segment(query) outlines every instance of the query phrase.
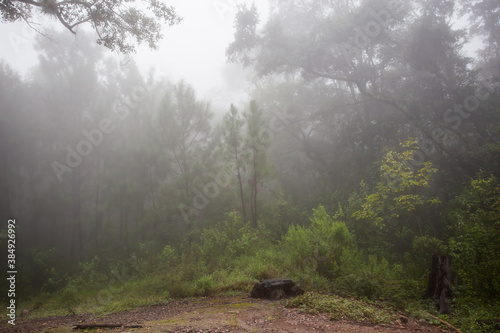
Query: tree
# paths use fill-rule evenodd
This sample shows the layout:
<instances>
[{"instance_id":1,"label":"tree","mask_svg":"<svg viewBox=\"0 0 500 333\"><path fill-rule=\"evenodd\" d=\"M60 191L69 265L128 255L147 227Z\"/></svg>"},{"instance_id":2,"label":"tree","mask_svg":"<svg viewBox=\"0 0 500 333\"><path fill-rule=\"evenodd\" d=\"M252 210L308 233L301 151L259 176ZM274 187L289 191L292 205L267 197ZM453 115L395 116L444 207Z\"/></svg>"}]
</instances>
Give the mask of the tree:
<instances>
[{"instance_id":1,"label":"tree","mask_svg":"<svg viewBox=\"0 0 500 333\"><path fill-rule=\"evenodd\" d=\"M28 155L32 148L31 144L25 144L21 145L20 142L29 142L28 136L24 130L30 128L26 126L30 123L30 118L25 111L25 102L22 97L24 93L25 88L22 80L9 66L0 61L0 98L2 102L0 105L0 151L3 161L0 166L0 217L5 221L9 218L14 217L11 205L12 188L11 184L13 177L12 169L16 161L15 155ZM20 127L24 131L17 131ZM21 154L22 150L28 150Z\"/></svg>"},{"instance_id":2,"label":"tree","mask_svg":"<svg viewBox=\"0 0 500 333\"><path fill-rule=\"evenodd\" d=\"M443 112L455 103L462 104L464 94L469 95L473 73L466 68L470 60L460 54L464 32L451 28L450 19L454 14L452 2L438 4L430 0L409 3L382 0L358 1L324 1L277 1L268 22L259 30L256 24L258 17L255 8L242 7L236 18L235 40L227 49L228 60L237 61L255 68L261 77L272 75L303 77L306 81L319 83L332 90L343 90L345 95L350 94L351 103L370 103L404 119L398 126L432 145L432 153L452 168L471 175L470 166L459 156L460 149L464 147L465 135L443 121Z\"/></svg>"},{"instance_id":3,"label":"tree","mask_svg":"<svg viewBox=\"0 0 500 333\"><path fill-rule=\"evenodd\" d=\"M262 184L262 179L265 173L265 169L267 156L267 152L269 145L269 140L267 128L263 115L263 111L258 107L256 101L251 101L249 109L245 116L247 123L247 134L245 146L249 151L249 161L251 166L252 174L248 182L250 186L250 204L251 222L252 226L256 228L258 225L258 219L257 198L259 190Z\"/></svg>"},{"instance_id":4,"label":"tree","mask_svg":"<svg viewBox=\"0 0 500 333\"><path fill-rule=\"evenodd\" d=\"M472 23L469 27L471 34L480 36L486 39L487 43L484 43L485 47L482 53L486 56L500 58L500 2L493 0L463 0L459 2L463 7L462 9L463 13L471 16Z\"/></svg>"},{"instance_id":5,"label":"tree","mask_svg":"<svg viewBox=\"0 0 500 333\"><path fill-rule=\"evenodd\" d=\"M418 170L414 170L409 166L412 157L418 147L415 141L410 140L400 145L407 150L402 152L388 151L383 158L380 168L380 177L375 189L372 193L367 193L359 210L355 211L352 216L356 219L358 223L353 223L353 227L357 228L359 236L363 235L372 242L377 238L376 234L381 231L387 244L395 245L401 252L408 250L408 246L416 235L422 236L433 233L431 219L423 217L422 210L429 211L433 207L440 204L440 200L427 194L424 190L429 188L434 175L437 171L429 161L422 164Z\"/></svg>"},{"instance_id":6,"label":"tree","mask_svg":"<svg viewBox=\"0 0 500 333\"><path fill-rule=\"evenodd\" d=\"M45 38L39 38L36 47L39 52L39 64L34 71L34 84L38 89L39 107L48 116L51 129L46 128L49 144L59 149L60 155L47 164L53 168L51 176L55 180L59 180L71 201L71 210L69 214L71 222L71 257L76 263L83 258L86 229L88 225L83 217L86 213L85 204L93 194L87 186L91 179L90 171L94 169L95 165L96 152L100 148L84 139L83 131L89 129L89 121L93 121L95 113L98 109L102 91L99 88L97 68L102 60L101 53L101 48L92 43L89 35L82 34L82 48L75 48L71 36L64 34L59 34L59 42L55 43Z\"/></svg>"},{"instance_id":7,"label":"tree","mask_svg":"<svg viewBox=\"0 0 500 333\"><path fill-rule=\"evenodd\" d=\"M155 49L159 41L162 37L161 30L163 22L171 26L179 23L181 19L176 13L174 8L157 0L141 1L139 5L138 1L120 0L116 1L86 0L6 0L0 2L0 22L13 22L22 20L27 22L33 15L33 8L40 8L43 14L53 16L67 29L72 33L76 35L76 28L85 23L89 23L98 35L97 43L113 50L118 50L123 53L132 53L135 49L133 38L138 43L147 42L150 48Z\"/></svg>"},{"instance_id":8,"label":"tree","mask_svg":"<svg viewBox=\"0 0 500 333\"><path fill-rule=\"evenodd\" d=\"M363 179L366 168L382 156L382 146L396 144L402 117L389 111L381 104L354 99L349 91L340 85L335 87L320 80L313 81L290 75L283 78L272 76L261 79L253 95L265 112L273 132L273 138L269 156L272 164L280 166L277 175L280 179L284 190L293 195L294 199L311 200L311 195L324 198L338 197L343 193L347 193Z\"/></svg>"},{"instance_id":9,"label":"tree","mask_svg":"<svg viewBox=\"0 0 500 333\"><path fill-rule=\"evenodd\" d=\"M449 241L450 252L456 263L456 271L459 279L459 283L465 286L465 293L480 295L489 299L494 299L500 295L500 276L497 271L500 266L500 185L495 177L480 172L470 183L460 196L451 202L454 207L449 216L452 223L451 228L454 234Z\"/></svg>"},{"instance_id":10,"label":"tree","mask_svg":"<svg viewBox=\"0 0 500 333\"><path fill-rule=\"evenodd\" d=\"M241 133L244 121L238 113L238 109L233 105L231 105L230 110L223 118L222 132L223 138L223 142L226 146L226 150L234 161L238 180L242 210L245 225L247 222L247 217L241 172L242 162L242 156L243 134Z\"/></svg>"},{"instance_id":11,"label":"tree","mask_svg":"<svg viewBox=\"0 0 500 333\"><path fill-rule=\"evenodd\" d=\"M166 92L158 110L159 135L162 147L169 164L170 182L166 187L170 191L168 195L168 201L172 202L172 196L183 207L181 211L185 220L189 222L193 211L197 213L208 205L205 200L194 208L190 206L198 197L197 192L199 183L204 181L206 166L210 158L211 132L210 120L212 116L209 103L198 100L195 90L185 82L181 81Z\"/></svg>"}]
</instances>

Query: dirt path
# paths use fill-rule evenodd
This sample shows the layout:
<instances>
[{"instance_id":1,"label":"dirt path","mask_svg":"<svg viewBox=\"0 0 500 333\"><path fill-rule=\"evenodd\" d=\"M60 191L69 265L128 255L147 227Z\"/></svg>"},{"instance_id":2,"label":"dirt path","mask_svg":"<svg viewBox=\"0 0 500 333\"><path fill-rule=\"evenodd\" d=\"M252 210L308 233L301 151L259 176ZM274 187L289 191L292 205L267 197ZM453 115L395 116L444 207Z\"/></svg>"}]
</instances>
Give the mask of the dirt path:
<instances>
[{"instance_id":1,"label":"dirt path","mask_svg":"<svg viewBox=\"0 0 500 333\"><path fill-rule=\"evenodd\" d=\"M148 332L212 333L237 332L297 332L301 333L318 332L359 332L363 333L376 332L445 332L437 328L425 323L415 321L411 319L406 323L399 321L389 325L374 325L344 321L330 321L328 314L312 315L303 313L299 310L284 308L281 303L247 298L247 295L226 297L214 297L199 299L175 301L167 304L131 310L100 317L89 315L66 317L53 317L38 319L19 320L14 328L4 323L0 327L0 332L42 332L46 333L85 332L71 329L74 324L89 324L94 322L111 324L122 323L126 325L141 324L144 328L124 328L88 330L94 332L127 332L131 333Z\"/></svg>"}]
</instances>

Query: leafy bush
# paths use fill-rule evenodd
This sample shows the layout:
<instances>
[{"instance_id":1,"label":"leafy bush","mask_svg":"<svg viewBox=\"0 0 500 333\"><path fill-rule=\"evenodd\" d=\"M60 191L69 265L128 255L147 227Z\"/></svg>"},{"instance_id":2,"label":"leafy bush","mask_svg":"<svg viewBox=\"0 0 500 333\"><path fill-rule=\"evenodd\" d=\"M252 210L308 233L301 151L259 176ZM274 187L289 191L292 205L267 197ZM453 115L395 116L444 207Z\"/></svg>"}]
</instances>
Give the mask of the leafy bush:
<instances>
[{"instance_id":1,"label":"leafy bush","mask_svg":"<svg viewBox=\"0 0 500 333\"><path fill-rule=\"evenodd\" d=\"M26 253L20 252L20 256L18 261L20 267L19 271L24 273L20 274L19 287L19 293L24 298L41 291L42 292L55 292L65 285L65 275L61 272L67 267L57 263L58 251L54 248L46 250L35 247L27 249ZM0 287L4 287L4 290L8 290L8 281L0 281ZM4 245L0 239L0 247ZM0 296L2 300L7 294Z\"/></svg>"},{"instance_id":2,"label":"leafy bush","mask_svg":"<svg viewBox=\"0 0 500 333\"><path fill-rule=\"evenodd\" d=\"M67 288L71 288L74 286L78 289L95 290L99 289L103 284L109 280L106 274L102 272L102 268L100 266L100 260L96 255L91 261L87 262L83 262L79 263L78 273L73 275L72 277L68 278L68 284Z\"/></svg>"},{"instance_id":3,"label":"leafy bush","mask_svg":"<svg viewBox=\"0 0 500 333\"><path fill-rule=\"evenodd\" d=\"M444 242L444 241L428 235L423 236L417 236L413 239L412 246L412 255L411 260L414 265L418 267L421 272L427 272L430 266L432 257L435 254L443 254L448 253L448 249Z\"/></svg>"},{"instance_id":4,"label":"leafy bush","mask_svg":"<svg viewBox=\"0 0 500 333\"><path fill-rule=\"evenodd\" d=\"M343 251L352 244L352 238L345 224L341 222L334 221L326 212L324 207L321 205L313 211L312 225L308 228L297 226L291 226L281 242L285 253L290 261L291 266L299 267L306 271L316 271L325 276L333 276L336 270L341 265L341 258Z\"/></svg>"},{"instance_id":5,"label":"leafy bush","mask_svg":"<svg viewBox=\"0 0 500 333\"><path fill-rule=\"evenodd\" d=\"M364 297L375 300L376 299L389 301L394 304L400 307L404 307L408 299L419 297L419 293L423 293L422 288L417 282L411 280L402 266L395 264L391 265L385 258L381 258L374 255L367 255L359 251L351 250L345 252L342 259L342 266L339 271L339 276L333 284L333 290L340 294L352 296Z\"/></svg>"},{"instance_id":6,"label":"leafy bush","mask_svg":"<svg viewBox=\"0 0 500 333\"><path fill-rule=\"evenodd\" d=\"M78 272L67 278L67 283L60 293L62 296L62 301L70 314L75 314L77 306L92 294L96 294L100 288L104 287L108 280L108 276L102 272L100 259L96 256L90 262L80 262L79 265Z\"/></svg>"},{"instance_id":7,"label":"leafy bush","mask_svg":"<svg viewBox=\"0 0 500 333\"><path fill-rule=\"evenodd\" d=\"M258 232L249 225L244 223L240 215L234 211L227 214L226 220L214 227L205 229L202 233L199 248L201 255L206 261L212 265L220 264L218 258L223 256L233 258L256 251L259 240Z\"/></svg>"},{"instance_id":8,"label":"leafy bush","mask_svg":"<svg viewBox=\"0 0 500 333\"><path fill-rule=\"evenodd\" d=\"M458 206L450 213L454 233L449 242L450 251L454 259L454 268L458 275L460 284L464 287L466 292L483 296L488 299L497 298L500 294L500 246L500 187L497 181L493 176L487 177L480 173L476 178L472 180L470 185L457 200Z\"/></svg>"},{"instance_id":9,"label":"leafy bush","mask_svg":"<svg viewBox=\"0 0 500 333\"><path fill-rule=\"evenodd\" d=\"M424 162L415 170L411 167L414 155L418 147L416 141L410 140L399 145L405 149L401 152L387 151L380 164L380 173L379 180L374 188L370 190L362 183L363 198L361 204L358 197L354 196L350 203L359 205L352 215L355 220L352 227L357 239L362 239L365 246L373 253L381 254L385 256L389 253L396 257L398 253L403 253L410 250L409 246L416 235L421 235L434 228L430 220L422 218L418 213L419 209L431 210L442 202L436 197L429 196L426 190L430 185L434 175L437 171L430 161Z\"/></svg>"},{"instance_id":10,"label":"leafy bush","mask_svg":"<svg viewBox=\"0 0 500 333\"><path fill-rule=\"evenodd\" d=\"M282 199L272 203L262 211L262 219L264 228L269 232L271 241L278 241L287 231L291 225L303 225L307 220L307 214L296 206L290 203L293 199L289 198L286 200Z\"/></svg>"},{"instance_id":11,"label":"leafy bush","mask_svg":"<svg viewBox=\"0 0 500 333\"><path fill-rule=\"evenodd\" d=\"M161 253L161 258L163 262L164 263L168 265L169 264L173 263L177 258L177 254L175 249L170 245L166 245L163 249Z\"/></svg>"},{"instance_id":12,"label":"leafy bush","mask_svg":"<svg viewBox=\"0 0 500 333\"><path fill-rule=\"evenodd\" d=\"M195 285L195 290L196 294L204 296L207 296L212 291L214 286L214 282L211 276L209 275L205 275L196 280Z\"/></svg>"}]
</instances>

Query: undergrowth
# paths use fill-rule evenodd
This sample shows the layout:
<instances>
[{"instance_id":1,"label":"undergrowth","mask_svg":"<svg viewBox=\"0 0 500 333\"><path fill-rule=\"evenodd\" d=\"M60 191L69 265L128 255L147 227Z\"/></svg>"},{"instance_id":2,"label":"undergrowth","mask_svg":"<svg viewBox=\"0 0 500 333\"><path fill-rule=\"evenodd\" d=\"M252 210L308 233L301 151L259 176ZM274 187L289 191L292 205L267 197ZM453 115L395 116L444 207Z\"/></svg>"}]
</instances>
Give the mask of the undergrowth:
<instances>
[{"instance_id":1,"label":"undergrowth","mask_svg":"<svg viewBox=\"0 0 500 333\"><path fill-rule=\"evenodd\" d=\"M260 280L277 277L289 277L309 292L299 297L284 301L285 306L298 308L311 313L328 313L332 320L346 319L376 324L394 322L397 311L406 313L410 316L429 320L424 311L439 316L433 303L421 301L427 281L425 272L419 271L415 267L391 262L384 257L366 253L356 247L344 224L334 221L321 206L315 212L311 227L293 227L277 242L268 236L264 225L255 230L244 225L239 214L229 214L225 222L207 229L199 240L190 244L176 247L169 245L156 252L147 246L120 263L107 263L97 257L86 263L80 264L78 273L62 278L65 286L54 292L41 291L27 300L21 300L18 310L28 309L31 317L91 313L102 314L140 307L166 303L174 299L248 293L254 284ZM485 303L467 294L458 293L452 315L439 317L468 332L486 332L485 328L478 326L477 320L498 318L500 313L498 302Z\"/></svg>"},{"instance_id":2,"label":"undergrowth","mask_svg":"<svg viewBox=\"0 0 500 333\"><path fill-rule=\"evenodd\" d=\"M297 308L305 312L314 314L323 313L328 313L331 320L337 320L346 319L356 321L366 321L374 324L389 323L394 322L397 318L395 312L376 305L376 303L349 298L345 298L333 295L325 295L312 292L308 292L301 296L295 298L289 299L284 302L285 307L293 308Z\"/></svg>"}]
</instances>

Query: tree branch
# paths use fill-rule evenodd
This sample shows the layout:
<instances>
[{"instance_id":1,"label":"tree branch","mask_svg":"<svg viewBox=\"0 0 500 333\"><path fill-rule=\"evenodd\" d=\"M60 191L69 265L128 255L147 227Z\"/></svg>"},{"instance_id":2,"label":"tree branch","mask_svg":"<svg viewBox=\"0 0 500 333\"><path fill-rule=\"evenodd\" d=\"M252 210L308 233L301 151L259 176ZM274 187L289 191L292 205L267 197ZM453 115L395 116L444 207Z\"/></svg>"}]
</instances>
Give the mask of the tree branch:
<instances>
[{"instance_id":1,"label":"tree branch","mask_svg":"<svg viewBox=\"0 0 500 333\"><path fill-rule=\"evenodd\" d=\"M57 9L54 13L63 26L67 28L71 33L76 34L76 33L73 29L73 27L68 24L62 17L60 13L59 8L57 8Z\"/></svg>"},{"instance_id":2,"label":"tree branch","mask_svg":"<svg viewBox=\"0 0 500 333\"><path fill-rule=\"evenodd\" d=\"M425 311L421 311L425 314L447 326L455 331L459 333L463 333L461 331L449 323L429 313Z\"/></svg>"},{"instance_id":3,"label":"tree branch","mask_svg":"<svg viewBox=\"0 0 500 333\"><path fill-rule=\"evenodd\" d=\"M55 4L58 6L69 4L71 4L82 5L86 7L91 7L97 3L99 1L97 0L95 1L91 4L86 1L69 0L66 0L58 2Z\"/></svg>"},{"instance_id":4,"label":"tree branch","mask_svg":"<svg viewBox=\"0 0 500 333\"><path fill-rule=\"evenodd\" d=\"M31 0L12 0L15 2L19 2L35 6L40 7L44 7L45 5L46 4L42 2L38 2Z\"/></svg>"},{"instance_id":5,"label":"tree branch","mask_svg":"<svg viewBox=\"0 0 500 333\"><path fill-rule=\"evenodd\" d=\"M419 124L417 119L408 112L405 107L401 105L396 101L390 98L373 94L366 88L366 84L363 84L360 79L342 77L319 72L302 65L299 67L316 76L329 79L336 81L341 81L349 83L354 83L362 95L363 95L372 99L392 106L400 112L424 135L431 141L433 145L443 153L447 155L451 158L465 171L470 172L469 166L463 162L455 152L447 149L440 143L435 140L431 132ZM451 166L451 163L446 163Z\"/></svg>"},{"instance_id":6,"label":"tree branch","mask_svg":"<svg viewBox=\"0 0 500 333\"><path fill-rule=\"evenodd\" d=\"M79 25L87 22L91 20L91 17L90 16L85 19L77 22L71 25L70 27L73 28Z\"/></svg>"}]
</instances>

